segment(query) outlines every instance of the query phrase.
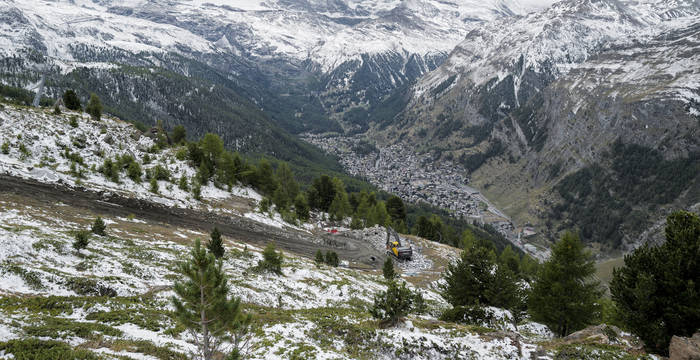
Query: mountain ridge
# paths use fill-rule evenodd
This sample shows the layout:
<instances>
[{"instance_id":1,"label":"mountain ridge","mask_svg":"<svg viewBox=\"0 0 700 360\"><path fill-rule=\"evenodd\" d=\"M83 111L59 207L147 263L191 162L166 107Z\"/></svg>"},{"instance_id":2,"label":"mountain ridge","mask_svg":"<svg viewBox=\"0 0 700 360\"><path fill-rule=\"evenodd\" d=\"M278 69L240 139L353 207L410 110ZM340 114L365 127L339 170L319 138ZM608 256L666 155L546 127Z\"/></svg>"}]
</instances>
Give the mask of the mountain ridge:
<instances>
[{"instance_id":1,"label":"mountain ridge","mask_svg":"<svg viewBox=\"0 0 700 360\"><path fill-rule=\"evenodd\" d=\"M616 140L657 150L666 161L686 159L692 160L700 145L697 140L700 97L700 74L698 70L700 47L697 18L700 13L700 4L694 1L661 2L653 0L638 2L594 1L562 1L543 11L518 18L500 19L472 31L440 67L420 79L411 89L403 107L392 120L372 126L376 141L409 143L422 152L432 152L460 162L476 186L519 223L534 223L553 240L562 229L575 230L580 224L561 224L546 211L562 200L553 187L566 176L599 162ZM638 247L637 231L625 231L626 246ZM674 206L688 208L700 200L691 197ZM647 212L652 223L662 216Z\"/></svg>"}]
</instances>

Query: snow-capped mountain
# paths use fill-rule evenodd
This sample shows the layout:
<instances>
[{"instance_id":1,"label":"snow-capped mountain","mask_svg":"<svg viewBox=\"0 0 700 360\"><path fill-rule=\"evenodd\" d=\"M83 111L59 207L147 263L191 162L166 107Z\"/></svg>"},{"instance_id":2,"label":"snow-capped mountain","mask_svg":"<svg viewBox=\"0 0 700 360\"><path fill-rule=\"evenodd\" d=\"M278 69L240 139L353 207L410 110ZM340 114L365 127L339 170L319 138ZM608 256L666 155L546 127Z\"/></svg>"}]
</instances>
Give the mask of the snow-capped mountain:
<instances>
[{"instance_id":1,"label":"snow-capped mountain","mask_svg":"<svg viewBox=\"0 0 700 360\"><path fill-rule=\"evenodd\" d=\"M659 1L563 0L542 11L524 16L498 19L469 32L440 67L421 78L404 99L405 106L382 133L384 141L402 140L420 148L435 149L452 159L458 159L471 174L475 186L488 186L487 195L503 209L516 208L511 214L520 222L545 222L558 196L549 193L565 176L598 164L613 175L622 162L636 162L637 158L618 159L616 163L611 162L611 145L617 141L647 149L669 161L689 162L680 171L697 168L700 128L700 2L695 0ZM625 241L635 247L639 240L634 235L643 225L629 231L616 223L615 231L624 233ZM691 207L698 201L691 195L677 202L674 206ZM696 180L690 179L678 184L679 188L692 189ZM683 193L666 197L656 205L665 204ZM635 199L624 206L652 206L639 203ZM656 219L664 215L659 213L644 213ZM527 193L533 190L540 194L536 199ZM582 225L570 223L563 228Z\"/></svg>"},{"instance_id":2,"label":"snow-capped mountain","mask_svg":"<svg viewBox=\"0 0 700 360\"><path fill-rule=\"evenodd\" d=\"M4 0L3 53L20 47L31 46L47 55L66 60L75 60L70 47L76 43L133 51L177 51L185 53L229 52L250 54L258 57L285 56L300 61L308 60L327 73L346 61L360 59L361 54L373 54L395 51L424 56L436 52L449 52L477 22L492 20L499 17L526 13L538 8L515 0L506 0L442 2L433 0L381 1L218 1L87 1L24 1Z\"/></svg>"},{"instance_id":3,"label":"snow-capped mountain","mask_svg":"<svg viewBox=\"0 0 700 360\"><path fill-rule=\"evenodd\" d=\"M98 1L83 0L39 1L2 0L0 8L0 55L5 58L32 53L59 67L65 75L77 67L105 69L118 64L165 67L188 77L194 70L170 64L162 54L176 54L205 63L240 83L239 77L245 77L267 89L274 87L274 93L301 93L318 97L322 104L317 106L325 116L358 104L375 101L437 67L470 30L494 19L525 14L548 5L552 0L523 1L519 0L462 0L450 2L433 0L378 1L374 0L326 1L166 1L162 0ZM307 123L309 109L299 106L291 111L297 119L280 121L285 128L293 131L315 129ZM247 97L264 107L267 100L257 91L248 91ZM5 79L5 82L26 86L32 83L26 79Z\"/></svg>"},{"instance_id":4,"label":"snow-capped mountain","mask_svg":"<svg viewBox=\"0 0 700 360\"><path fill-rule=\"evenodd\" d=\"M525 102L528 96L543 87L528 83L535 77L545 81L565 75L580 64L610 49L632 43L645 43L660 35L698 22L700 14L700 2L693 0L648 0L642 1L577 0L559 2L544 11L530 14L516 19L503 19L488 23L470 32L464 41L458 45L439 69L422 79L416 87L418 95L437 86L453 75L457 76L455 83L462 79L477 87L495 79L498 84L505 78L512 77L514 104L505 103L509 106L518 106Z\"/></svg>"}]
</instances>

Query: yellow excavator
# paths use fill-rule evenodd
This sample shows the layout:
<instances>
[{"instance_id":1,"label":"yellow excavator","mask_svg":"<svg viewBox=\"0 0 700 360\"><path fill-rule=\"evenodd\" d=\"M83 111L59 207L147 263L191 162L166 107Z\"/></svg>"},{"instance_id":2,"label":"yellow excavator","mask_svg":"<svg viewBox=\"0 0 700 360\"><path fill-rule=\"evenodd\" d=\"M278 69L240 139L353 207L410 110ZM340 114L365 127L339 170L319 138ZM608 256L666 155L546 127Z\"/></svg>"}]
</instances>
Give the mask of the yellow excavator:
<instances>
[{"instance_id":1,"label":"yellow excavator","mask_svg":"<svg viewBox=\"0 0 700 360\"><path fill-rule=\"evenodd\" d=\"M399 260L405 260L409 261L412 260L412 246L402 246L401 239L396 231L390 227L386 227L387 236L386 241L386 247L387 255L392 256Z\"/></svg>"}]
</instances>

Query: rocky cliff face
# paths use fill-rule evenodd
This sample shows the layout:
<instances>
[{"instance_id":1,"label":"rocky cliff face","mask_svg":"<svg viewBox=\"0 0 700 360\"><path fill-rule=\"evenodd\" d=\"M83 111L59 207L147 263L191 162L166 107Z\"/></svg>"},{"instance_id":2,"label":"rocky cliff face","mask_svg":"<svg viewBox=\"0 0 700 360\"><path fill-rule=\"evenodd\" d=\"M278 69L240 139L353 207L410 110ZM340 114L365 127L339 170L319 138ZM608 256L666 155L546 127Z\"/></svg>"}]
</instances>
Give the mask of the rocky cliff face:
<instances>
[{"instance_id":1,"label":"rocky cliff face","mask_svg":"<svg viewBox=\"0 0 700 360\"><path fill-rule=\"evenodd\" d=\"M657 1L625 2L603 1L563 1L542 12L515 19L502 19L470 32L438 69L426 75L412 88L413 96L404 109L380 135L383 141L400 138L420 145L421 151L436 151L449 158L458 159L479 185L518 220L538 223L554 237L558 229L583 229L586 221L576 218L571 207L554 206L562 200L568 204L580 200L577 195L566 200L568 192L557 185L566 177L595 165L612 171L609 181L620 180L614 168L645 160L629 158L636 151L626 147L611 148L615 142L642 147L667 162L688 160L686 170L698 169L697 161L700 108L700 5L695 1ZM700 200L679 190L674 196L656 200L622 199L618 210L646 207L640 228L648 226L647 221L658 218L649 204L688 207ZM588 240L607 242L606 238L617 238L612 247L635 246L637 230L627 231L621 225L627 220L621 215L619 234L589 235ZM696 171L682 184L674 184L688 190L697 185ZM647 178L659 176L652 170L643 174ZM602 186L596 190L615 192L610 186Z\"/></svg>"}]
</instances>

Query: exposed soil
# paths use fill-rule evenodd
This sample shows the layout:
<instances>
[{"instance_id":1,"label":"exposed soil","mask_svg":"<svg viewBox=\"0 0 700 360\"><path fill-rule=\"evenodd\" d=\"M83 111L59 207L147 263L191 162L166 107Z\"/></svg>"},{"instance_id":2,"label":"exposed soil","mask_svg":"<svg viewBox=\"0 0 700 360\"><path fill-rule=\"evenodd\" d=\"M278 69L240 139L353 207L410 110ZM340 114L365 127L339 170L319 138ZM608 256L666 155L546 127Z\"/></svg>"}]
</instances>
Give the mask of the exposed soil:
<instances>
[{"instance_id":1,"label":"exposed soil","mask_svg":"<svg viewBox=\"0 0 700 360\"><path fill-rule=\"evenodd\" d=\"M337 252L340 258L348 261L352 268L378 268L382 266L383 254L379 254L368 242L340 235L315 235L291 229L280 229L253 221L243 217L227 216L199 210L170 207L147 201L123 196L108 192L97 192L84 188L45 183L2 174L0 178L0 198L4 192L52 203L62 203L79 208L83 208L104 216L118 216L125 217L132 215L143 220L206 232L217 227L223 235L244 242L260 246L273 242L277 247L286 251L313 258L318 249L325 251L331 250Z\"/></svg>"}]
</instances>

